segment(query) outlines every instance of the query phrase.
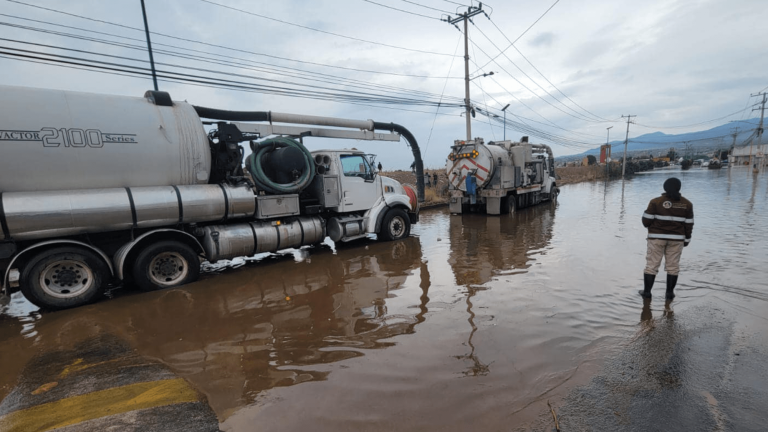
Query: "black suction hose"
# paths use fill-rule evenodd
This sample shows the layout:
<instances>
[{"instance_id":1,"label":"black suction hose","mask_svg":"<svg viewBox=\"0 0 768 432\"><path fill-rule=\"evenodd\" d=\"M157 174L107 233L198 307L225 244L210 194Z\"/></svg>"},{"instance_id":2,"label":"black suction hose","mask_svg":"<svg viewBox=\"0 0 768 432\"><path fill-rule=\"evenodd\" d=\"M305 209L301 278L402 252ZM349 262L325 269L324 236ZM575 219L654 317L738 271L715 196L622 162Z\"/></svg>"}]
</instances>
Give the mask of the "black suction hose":
<instances>
[{"instance_id":1,"label":"black suction hose","mask_svg":"<svg viewBox=\"0 0 768 432\"><path fill-rule=\"evenodd\" d=\"M414 136L408 129L401 125L393 123L373 122L375 129L399 133L404 137L411 148L414 156L416 175L416 183L418 202L425 202L423 163L418 144ZM271 122L271 117L270 112L256 111L232 111L193 106L197 113L201 118L205 118L226 121L266 121Z\"/></svg>"},{"instance_id":2,"label":"black suction hose","mask_svg":"<svg viewBox=\"0 0 768 432\"><path fill-rule=\"evenodd\" d=\"M271 117L269 112L255 111L232 111L209 108L205 107L193 106L198 115L202 118L212 119L226 121L271 121Z\"/></svg>"},{"instance_id":3,"label":"black suction hose","mask_svg":"<svg viewBox=\"0 0 768 432\"><path fill-rule=\"evenodd\" d=\"M423 170L423 163L419 147L415 138L409 130L403 126L393 123L374 122L374 129L383 130L400 133L404 137L411 148L414 156L416 175L416 184L418 200L420 203L425 201L424 177Z\"/></svg>"}]
</instances>

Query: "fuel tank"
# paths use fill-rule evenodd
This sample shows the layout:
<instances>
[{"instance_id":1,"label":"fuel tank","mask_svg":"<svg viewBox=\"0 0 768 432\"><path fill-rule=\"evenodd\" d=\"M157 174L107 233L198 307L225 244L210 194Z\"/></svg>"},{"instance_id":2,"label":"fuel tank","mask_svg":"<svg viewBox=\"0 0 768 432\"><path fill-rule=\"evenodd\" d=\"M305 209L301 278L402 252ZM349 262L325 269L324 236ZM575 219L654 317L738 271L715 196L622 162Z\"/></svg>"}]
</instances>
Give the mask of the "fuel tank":
<instances>
[{"instance_id":1,"label":"fuel tank","mask_svg":"<svg viewBox=\"0 0 768 432\"><path fill-rule=\"evenodd\" d=\"M324 222L320 216L303 216L286 220L281 223L262 221L257 221L239 224L205 226L204 233L203 246L209 261L214 262L221 259L228 259L240 256L252 256L259 253L272 252L289 248L297 248L303 245L316 244L323 240L326 234Z\"/></svg>"},{"instance_id":2,"label":"fuel tank","mask_svg":"<svg viewBox=\"0 0 768 432\"><path fill-rule=\"evenodd\" d=\"M0 192L50 191L103 188L207 184L211 169L211 156L207 136L200 119L192 106L184 102L155 103L151 96L145 98L107 95L21 87L0 86L3 102L0 106Z\"/></svg>"}]
</instances>

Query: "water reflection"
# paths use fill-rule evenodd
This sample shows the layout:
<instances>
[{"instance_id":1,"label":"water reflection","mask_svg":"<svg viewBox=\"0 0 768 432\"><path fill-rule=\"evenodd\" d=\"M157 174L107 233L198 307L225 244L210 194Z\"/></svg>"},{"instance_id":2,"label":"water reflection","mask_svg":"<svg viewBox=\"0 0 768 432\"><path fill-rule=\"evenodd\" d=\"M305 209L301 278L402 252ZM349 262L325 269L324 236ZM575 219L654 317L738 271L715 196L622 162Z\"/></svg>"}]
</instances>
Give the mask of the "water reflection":
<instances>
[{"instance_id":1,"label":"water reflection","mask_svg":"<svg viewBox=\"0 0 768 432\"><path fill-rule=\"evenodd\" d=\"M516 212L513 216L489 217L482 215L463 214L450 216L450 253L448 261L453 271L457 285L468 287L485 284L497 275L507 275L525 272L531 265L533 254L541 252L551 241L556 205L544 204Z\"/></svg>"},{"instance_id":2,"label":"water reflection","mask_svg":"<svg viewBox=\"0 0 768 432\"><path fill-rule=\"evenodd\" d=\"M184 288L125 297L90 307L45 316L36 325L38 347L47 351L57 350L103 333L125 340L144 356L158 359L205 394L222 421L237 409L255 402L263 390L310 381L324 380L331 372L322 365L364 355L364 350L391 346L390 336L412 333L427 312L429 273L422 261L420 244L417 238L409 238L402 241L341 248L334 254L328 250L319 250L298 263L282 259L268 261L220 274ZM421 296L400 300L410 306L391 311L386 303L397 296L417 268L421 270Z\"/></svg>"},{"instance_id":3,"label":"water reflection","mask_svg":"<svg viewBox=\"0 0 768 432\"><path fill-rule=\"evenodd\" d=\"M455 357L460 360L469 360L469 364L463 372L464 376L486 376L490 371L490 364L484 363L477 355L473 339L478 329L475 320L476 316L472 300L478 293L487 289L483 285L492 280L494 276L523 273L531 266L532 254L545 248L551 239L556 204L546 204L519 211L510 216L491 217L468 214L450 216L450 253L448 261L452 268L456 284L466 288L465 298L467 317L470 328L466 344L471 350L466 354Z\"/></svg>"}]
</instances>

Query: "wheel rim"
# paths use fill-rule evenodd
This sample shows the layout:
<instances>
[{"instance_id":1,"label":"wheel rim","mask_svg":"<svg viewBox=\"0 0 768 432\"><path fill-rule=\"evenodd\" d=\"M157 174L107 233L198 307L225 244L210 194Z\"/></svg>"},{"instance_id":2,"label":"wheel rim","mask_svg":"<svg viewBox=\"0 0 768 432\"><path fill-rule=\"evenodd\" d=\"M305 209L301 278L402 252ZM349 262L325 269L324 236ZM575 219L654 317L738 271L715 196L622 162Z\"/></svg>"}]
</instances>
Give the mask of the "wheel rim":
<instances>
[{"instance_id":1,"label":"wheel rim","mask_svg":"<svg viewBox=\"0 0 768 432\"><path fill-rule=\"evenodd\" d=\"M405 222L401 216L396 216L389 222L389 231L393 238L398 238L403 236L406 228Z\"/></svg>"},{"instance_id":2,"label":"wheel rim","mask_svg":"<svg viewBox=\"0 0 768 432\"><path fill-rule=\"evenodd\" d=\"M173 252L164 252L155 256L150 263L148 275L153 284L164 286L173 286L185 279L188 273L188 266L186 261L179 253Z\"/></svg>"},{"instance_id":3,"label":"wheel rim","mask_svg":"<svg viewBox=\"0 0 768 432\"><path fill-rule=\"evenodd\" d=\"M53 297L60 298L70 298L75 297L89 290L94 285L94 280L93 271L85 262L77 260L61 260L50 264L44 268L40 276L40 286L45 293Z\"/></svg>"}]
</instances>

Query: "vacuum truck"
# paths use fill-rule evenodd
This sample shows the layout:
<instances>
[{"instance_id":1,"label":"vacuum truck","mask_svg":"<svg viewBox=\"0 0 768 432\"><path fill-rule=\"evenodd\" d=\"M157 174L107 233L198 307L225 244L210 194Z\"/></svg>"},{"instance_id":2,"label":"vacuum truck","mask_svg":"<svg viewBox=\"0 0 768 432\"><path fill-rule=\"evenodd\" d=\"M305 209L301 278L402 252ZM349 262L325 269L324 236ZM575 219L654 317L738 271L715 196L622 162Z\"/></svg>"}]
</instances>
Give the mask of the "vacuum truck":
<instances>
[{"instance_id":1,"label":"vacuum truck","mask_svg":"<svg viewBox=\"0 0 768 432\"><path fill-rule=\"evenodd\" d=\"M449 181L450 209L451 214L460 214L464 212L483 212L494 215L512 213L519 209L556 199L559 192L554 169L554 157L550 147L542 144L532 144L528 142L528 137L524 135L519 142L508 141L490 142L486 144L481 137L466 141L456 140L447 161L446 172Z\"/></svg>"},{"instance_id":2,"label":"vacuum truck","mask_svg":"<svg viewBox=\"0 0 768 432\"><path fill-rule=\"evenodd\" d=\"M416 189L380 175L374 169L374 156L355 149L309 151L302 142L315 137L398 142L403 136L412 149L419 172L423 166L416 141L407 129L396 124L260 111L228 111L195 106L172 99L166 92L148 91L143 98L0 86L4 101L0 114L0 270L2 293L8 295L20 290L29 301L45 309L63 309L96 301L110 287L126 282L146 291L186 285L199 277L201 260L215 261L322 243L328 236L335 242L346 242L375 234L380 240L397 240L409 236L411 224L418 221L419 199L423 200L423 186ZM250 146L251 154L245 159L244 143Z\"/></svg>"}]
</instances>

